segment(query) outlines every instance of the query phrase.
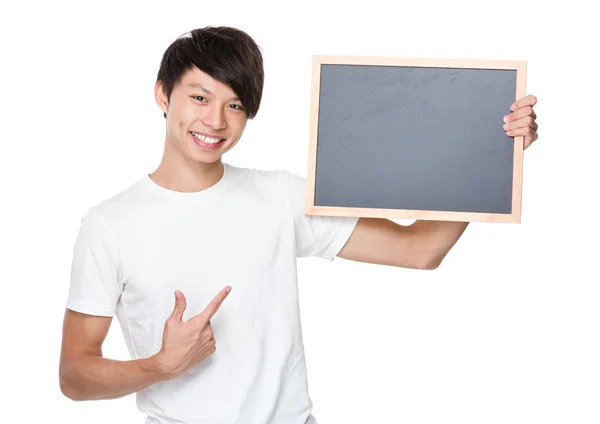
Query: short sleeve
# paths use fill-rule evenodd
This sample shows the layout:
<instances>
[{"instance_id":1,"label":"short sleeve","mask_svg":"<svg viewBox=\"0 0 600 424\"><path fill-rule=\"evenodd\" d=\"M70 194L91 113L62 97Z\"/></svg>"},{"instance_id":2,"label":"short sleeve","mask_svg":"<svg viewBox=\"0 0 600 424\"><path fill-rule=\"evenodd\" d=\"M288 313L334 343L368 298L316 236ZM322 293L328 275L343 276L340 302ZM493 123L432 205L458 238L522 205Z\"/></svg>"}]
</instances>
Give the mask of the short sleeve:
<instances>
[{"instance_id":1,"label":"short sleeve","mask_svg":"<svg viewBox=\"0 0 600 424\"><path fill-rule=\"evenodd\" d=\"M296 249L297 257L304 257L315 256L332 261L342 249L351 235L358 221L359 217L349 217L306 215L305 211L307 183L306 179L284 169L283 173L289 202L294 219L296 238Z\"/></svg>"},{"instance_id":2,"label":"short sleeve","mask_svg":"<svg viewBox=\"0 0 600 424\"><path fill-rule=\"evenodd\" d=\"M122 285L120 281L120 263L115 238L107 223L93 207L81 220L80 228L74 245L71 269L71 279L66 308L79 312L92 315L113 316L122 290Z\"/></svg>"}]
</instances>

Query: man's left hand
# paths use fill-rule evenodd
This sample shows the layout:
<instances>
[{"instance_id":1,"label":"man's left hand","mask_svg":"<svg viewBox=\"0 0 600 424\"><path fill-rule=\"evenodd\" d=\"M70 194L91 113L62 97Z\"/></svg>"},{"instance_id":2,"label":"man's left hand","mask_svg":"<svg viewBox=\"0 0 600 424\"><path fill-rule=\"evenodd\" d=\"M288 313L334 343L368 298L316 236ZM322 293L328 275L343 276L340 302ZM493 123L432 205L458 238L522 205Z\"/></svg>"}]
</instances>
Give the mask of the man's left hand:
<instances>
[{"instance_id":1,"label":"man's left hand","mask_svg":"<svg viewBox=\"0 0 600 424\"><path fill-rule=\"evenodd\" d=\"M537 98L532 95L528 95L513 103L510 107L511 113L505 116L503 128L508 136L514 137L517 136L524 136L524 149L527 149L534 141L538 139L538 126L536 122L537 117L532 107L537 103Z\"/></svg>"}]
</instances>

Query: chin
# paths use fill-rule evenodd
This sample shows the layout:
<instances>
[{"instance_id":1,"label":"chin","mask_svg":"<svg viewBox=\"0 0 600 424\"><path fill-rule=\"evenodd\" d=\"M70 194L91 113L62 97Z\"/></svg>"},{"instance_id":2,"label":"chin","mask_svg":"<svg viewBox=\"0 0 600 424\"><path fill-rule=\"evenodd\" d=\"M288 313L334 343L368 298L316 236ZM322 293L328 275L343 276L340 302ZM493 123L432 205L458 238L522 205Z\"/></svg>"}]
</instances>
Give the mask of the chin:
<instances>
[{"instance_id":1,"label":"chin","mask_svg":"<svg viewBox=\"0 0 600 424\"><path fill-rule=\"evenodd\" d=\"M202 163L209 164L214 163L219 161L226 150L222 149L213 152L209 151L202 151L198 149L191 145L191 148L184 152L186 159L196 163Z\"/></svg>"},{"instance_id":2,"label":"chin","mask_svg":"<svg viewBox=\"0 0 600 424\"><path fill-rule=\"evenodd\" d=\"M218 153L212 154L197 154L197 153L189 156L189 157L193 162L200 163L210 164L218 162L221 158L223 154L216 154Z\"/></svg>"}]
</instances>

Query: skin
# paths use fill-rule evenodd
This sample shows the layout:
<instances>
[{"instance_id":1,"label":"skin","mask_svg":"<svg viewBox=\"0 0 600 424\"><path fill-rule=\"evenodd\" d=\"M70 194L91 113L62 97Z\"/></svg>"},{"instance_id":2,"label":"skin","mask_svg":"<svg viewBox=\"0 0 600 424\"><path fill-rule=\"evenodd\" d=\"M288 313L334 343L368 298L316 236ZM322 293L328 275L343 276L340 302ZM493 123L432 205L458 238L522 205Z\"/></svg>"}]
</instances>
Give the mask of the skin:
<instances>
[{"instance_id":1,"label":"skin","mask_svg":"<svg viewBox=\"0 0 600 424\"><path fill-rule=\"evenodd\" d=\"M102 347L113 317L90 316L69 310L65 311L59 372L61 391L72 400L110 399L125 396L143 389L156 382L175 378L186 370L202 361L216 350L216 344L210 321L232 288L227 285L202 312L185 322L181 318L187 304L183 293L175 291L175 308L165 324L161 350L148 358L126 361L111 360L102 357ZM222 155L236 145L242 136L248 119L244 108L231 88L195 68L184 74L168 100L159 81L155 87L155 101L162 111L167 114L164 152L159 167L149 176L158 184L173 191L192 192L207 189L218 182L223 176ZM348 260L406 268L431 270L437 268L467 228L468 222L418 221L409 226L400 225L390 220L374 218L360 218L354 231L338 256ZM536 96L528 95L510 106L511 113L504 117L503 127L508 136L523 136L525 150L538 138L536 116L533 107L537 101ZM200 148L191 138L190 131L225 139L216 151Z\"/></svg>"}]
</instances>

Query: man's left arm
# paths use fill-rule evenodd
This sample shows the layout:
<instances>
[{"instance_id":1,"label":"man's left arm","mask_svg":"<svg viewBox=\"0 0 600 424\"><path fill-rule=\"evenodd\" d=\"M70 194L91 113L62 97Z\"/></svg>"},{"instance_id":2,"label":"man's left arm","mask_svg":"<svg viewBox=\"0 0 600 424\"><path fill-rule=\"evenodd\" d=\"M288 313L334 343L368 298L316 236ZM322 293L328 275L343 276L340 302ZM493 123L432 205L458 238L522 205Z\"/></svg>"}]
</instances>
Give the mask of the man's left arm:
<instances>
[{"instance_id":1,"label":"man's left arm","mask_svg":"<svg viewBox=\"0 0 600 424\"><path fill-rule=\"evenodd\" d=\"M346 244L337 256L348 260L416 269L426 269L431 270L437 268L450 250L466 230L468 223L464 222L419 220L410 225L401 225L387 219L373 218L360 218L355 229ZM510 107L511 113L504 117L503 128L508 136L523 136L524 149L528 148L538 137L536 117L533 107L537 102L536 96L529 95L513 103Z\"/></svg>"}]
</instances>

